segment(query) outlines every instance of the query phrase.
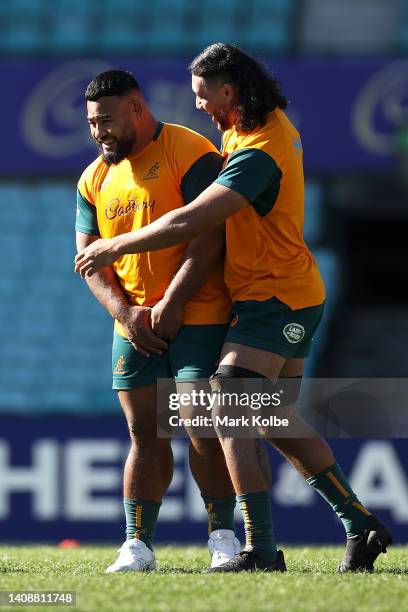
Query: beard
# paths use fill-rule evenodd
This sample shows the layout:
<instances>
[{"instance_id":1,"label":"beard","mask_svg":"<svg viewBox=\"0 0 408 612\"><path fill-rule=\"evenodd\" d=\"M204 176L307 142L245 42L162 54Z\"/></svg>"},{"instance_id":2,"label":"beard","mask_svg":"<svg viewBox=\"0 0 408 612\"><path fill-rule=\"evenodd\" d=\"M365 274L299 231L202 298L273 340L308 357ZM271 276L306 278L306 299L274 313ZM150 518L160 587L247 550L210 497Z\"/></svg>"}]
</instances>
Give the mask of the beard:
<instances>
[{"instance_id":1,"label":"beard","mask_svg":"<svg viewBox=\"0 0 408 612\"><path fill-rule=\"evenodd\" d=\"M220 131L226 131L232 127L231 117L230 115L231 113L230 108L221 108L214 112L213 115L214 121L218 124L217 126Z\"/></svg>"},{"instance_id":2,"label":"beard","mask_svg":"<svg viewBox=\"0 0 408 612\"><path fill-rule=\"evenodd\" d=\"M108 166L117 164L130 155L136 141L136 135L132 134L119 140L114 137L113 141L116 145L116 149L108 152L104 151L102 144L97 143L97 147L100 154L103 160Z\"/></svg>"}]
</instances>

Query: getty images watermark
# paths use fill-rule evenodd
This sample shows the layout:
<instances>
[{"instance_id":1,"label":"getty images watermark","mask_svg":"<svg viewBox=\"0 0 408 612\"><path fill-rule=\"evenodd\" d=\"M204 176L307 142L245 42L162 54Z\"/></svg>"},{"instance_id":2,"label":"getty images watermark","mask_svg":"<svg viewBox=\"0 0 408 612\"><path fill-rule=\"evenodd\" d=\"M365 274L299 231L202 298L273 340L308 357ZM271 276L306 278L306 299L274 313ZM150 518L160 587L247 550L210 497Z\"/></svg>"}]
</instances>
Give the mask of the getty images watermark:
<instances>
[{"instance_id":1,"label":"getty images watermark","mask_svg":"<svg viewBox=\"0 0 408 612\"><path fill-rule=\"evenodd\" d=\"M157 384L158 398L158 437L184 436L188 434L195 437L215 437L219 436L248 438L255 437L314 437L317 432L326 437L367 438L385 438L408 437L408 379L306 379L302 381L297 378L272 380L258 379L247 379L206 380L174 382L170 379L160 379Z\"/></svg>"},{"instance_id":2,"label":"getty images watermark","mask_svg":"<svg viewBox=\"0 0 408 612\"><path fill-rule=\"evenodd\" d=\"M196 437L216 437L220 434L230 437L258 437L276 434L278 430L286 430L290 428L292 419L293 402L299 390L299 382L293 378L288 386L283 381L276 385L267 380L253 379L232 379L224 380L212 379L199 381L178 383L175 387L173 381L165 380L158 381L158 436L183 435L184 431Z\"/></svg>"},{"instance_id":3,"label":"getty images watermark","mask_svg":"<svg viewBox=\"0 0 408 612\"><path fill-rule=\"evenodd\" d=\"M289 423L288 418L279 418L275 413L264 416L258 412L265 408L275 408L281 405L282 401L283 390L277 391L270 394L266 392L255 392L251 393L243 392L231 392L225 391L207 392L203 389L193 389L189 392L174 392L169 395L169 410L178 412L169 416L169 426L174 427L266 427L288 427ZM198 410L202 410L211 414L193 414ZM238 410L233 416L229 412L231 408ZM243 414L243 408L246 412L250 410L258 413ZM188 416L181 416L183 409Z\"/></svg>"}]
</instances>

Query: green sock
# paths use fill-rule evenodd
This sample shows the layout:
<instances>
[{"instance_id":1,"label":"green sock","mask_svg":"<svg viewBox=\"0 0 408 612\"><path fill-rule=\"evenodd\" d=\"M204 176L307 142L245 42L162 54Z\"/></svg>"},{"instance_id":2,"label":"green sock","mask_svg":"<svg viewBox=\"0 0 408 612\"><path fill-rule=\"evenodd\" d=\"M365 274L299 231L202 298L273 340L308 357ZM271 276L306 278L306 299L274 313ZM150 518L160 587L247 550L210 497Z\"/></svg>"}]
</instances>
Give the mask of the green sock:
<instances>
[{"instance_id":1,"label":"green sock","mask_svg":"<svg viewBox=\"0 0 408 612\"><path fill-rule=\"evenodd\" d=\"M272 561L276 560L277 556L277 551L271 513L271 507L269 493L264 491L259 492L249 493L237 496L244 517L246 540L246 547L252 547L264 557Z\"/></svg>"},{"instance_id":2,"label":"green sock","mask_svg":"<svg viewBox=\"0 0 408 612\"><path fill-rule=\"evenodd\" d=\"M234 512L236 504L236 496L232 495L224 498L213 498L202 495L208 515L208 533L210 534L214 531L220 529L226 529L235 531L234 518Z\"/></svg>"},{"instance_id":3,"label":"green sock","mask_svg":"<svg viewBox=\"0 0 408 612\"><path fill-rule=\"evenodd\" d=\"M136 499L124 498L124 505L126 520L126 540L134 538L141 540L153 551L153 540L155 528L161 504L161 502L147 501Z\"/></svg>"},{"instance_id":4,"label":"green sock","mask_svg":"<svg viewBox=\"0 0 408 612\"><path fill-rule=\"evenodd\" d=\"M306 480L332 507L342 522L348 537L360 535L367 528L367 518L372 514L361 504L340 467L337 463L312 477Z\"/></svg>"}]
</instances>

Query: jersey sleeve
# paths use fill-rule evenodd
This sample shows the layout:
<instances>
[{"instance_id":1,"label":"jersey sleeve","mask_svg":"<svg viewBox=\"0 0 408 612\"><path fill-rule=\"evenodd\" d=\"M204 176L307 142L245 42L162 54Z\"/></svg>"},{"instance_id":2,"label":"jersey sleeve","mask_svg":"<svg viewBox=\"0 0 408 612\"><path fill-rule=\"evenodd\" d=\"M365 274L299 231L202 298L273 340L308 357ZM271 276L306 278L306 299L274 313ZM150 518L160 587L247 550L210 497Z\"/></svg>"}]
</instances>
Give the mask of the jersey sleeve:
<instances>
[{"instance_id":1,"label":"jersey sleeve","mask_svg":"<svg viewBox=\"0 0 408 612\"><path fill-rule=\"evenodd\" d=\"M256 148L249 148L247 149L242 149L230 155L226 165L215 182L233 190L241 194L247 198L262 217L272 210L279 194L282 173L275 161L268 153Z\"/></svg>"},{"instance_id":2,"label":"jersey sleeve","mask_svg":"<svg viewBox=\"0 0 408 612\"><path fill-rule=\"evenodd\" d=\"M109 168L98 158L86 168L79 179L77 187L77 202L75 230L90 235L100 235L97 218L97 210L96 208L97 196L100 186L104 179Z\"/></svg>"},{"instance_id":3,"label":"jersey sleeve","mask_svg":"<svg viewBox=\"0 0 408 612\"><path fill-rule=\"evenodd\" d=\"M77 201L76 218L75 229L76 231L91 235L100 235L97 219L96 207L92 204L83 196L78 187L77 192Z\"/></svg>"},{"instance_id":4,"label":"jersey sleeve","mask_svg":"<svg viewBox=\"0 0 408 612\"><path fill-rule=\"evenodd\" d=\"M192 201L212 183L213 183L221 171L223 160L222 156L216 152L208 152L195 161L184 175L181 182L181 189L184 201L187 204Z\"/></svg>"}]
</instances>

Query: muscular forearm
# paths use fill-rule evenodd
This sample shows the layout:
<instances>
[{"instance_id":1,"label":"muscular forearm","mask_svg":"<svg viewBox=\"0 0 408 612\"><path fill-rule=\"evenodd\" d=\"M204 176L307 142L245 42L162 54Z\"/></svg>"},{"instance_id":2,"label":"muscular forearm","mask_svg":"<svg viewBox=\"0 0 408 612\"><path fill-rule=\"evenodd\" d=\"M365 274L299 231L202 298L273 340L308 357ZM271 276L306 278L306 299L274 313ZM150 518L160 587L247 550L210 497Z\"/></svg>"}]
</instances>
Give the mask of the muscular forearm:
<instances>
[{"instance_id":1,"label":"muscular forearm","mask_svg":"<svg viewBox=\"0 0 408 612\"><path fill-rule=\"evenodd\" d=\"M212 184L192 203L164 215L152 223L136 231L122 234L113 238L100 240L95 243L81 249L75 259L75 270L83 276L93 275L96 271L109 266L123 255L163 249L181 242L189 241L200 234L204 234L214 229L225 221L229 217L248 204L248 200L239 193L220 185Z\"/></svg>"},{"instance_id":2,"label":"muscular forearm","mask_svg":"<svg viewBox=\"0 0 408 612\"><path fill-rule=\"evenodd\" d=\"M138 253L166 248L182 242L189 241L199 235L213 230L230 216L248 204L248 200L240 194L220 185L212 184L193 202L183 207L172 211L164 215L152 223L134 232L125 233L113 239L112 249L116 258L128 253Z\"/></svg>"},{"instance_id":3,"label":"muscular forearm","mask_svg":"<svg viewBox=\"0 0 408 612\"><path fill-rule=\"evenodd\" d=\"M224 224L215 229L216 230L198 237L193 240L188 246L179 269L166 291L164 296L168 301L177 303L183 305L195 295L199 290L209 279L215 270L218 264L224 259L225 249L225 242L224 238L225 232Z\"/></svg>"},{"instance_id":4,"label":"muscular forearm","mask_svg":"<svg viewBox=\"0 0 408 612\"><path fill-rule=\"evenodd\" d=\"M114 319L121 321L127 316L130 304L118 282L112 268L104 268L104 269L85 279L90 290L96 298Z\"/></svg>"},{"instance_id":5,"label":"muscular forearm","mask_svg":"<svg viewBox=\"0 0 408 612\"><path fill-rule=\"evenodd\" d=\"M85 278L88 287L95 297L113 318L120 321L127 316L130 304L119 283L112 267L107 267L97 272L93 275ZM99 237L87 235L77 232L76 238L77 246L77 250L79 251L96 241Z\"/></svg>"},{"instance_id":6,"label":"muscular forearm","mask_svg":"<svg viewBox=\"0 0 408 612\"><path fill-rule=\"evenodd\" d=\"M113 238L115 251L118 257L127 254L139 253L167 248L183 242L187 242L199 235L202 231L193 218L191 222L187 223L187 216L182 208L171 212L164 215L149 225L142 228L134 232L129 232Z\"/></svg>"}]
</instances>

